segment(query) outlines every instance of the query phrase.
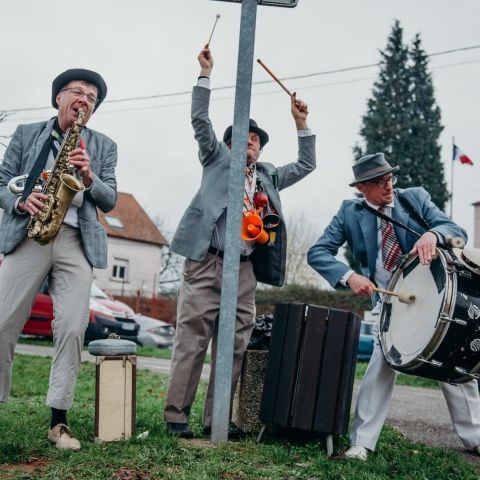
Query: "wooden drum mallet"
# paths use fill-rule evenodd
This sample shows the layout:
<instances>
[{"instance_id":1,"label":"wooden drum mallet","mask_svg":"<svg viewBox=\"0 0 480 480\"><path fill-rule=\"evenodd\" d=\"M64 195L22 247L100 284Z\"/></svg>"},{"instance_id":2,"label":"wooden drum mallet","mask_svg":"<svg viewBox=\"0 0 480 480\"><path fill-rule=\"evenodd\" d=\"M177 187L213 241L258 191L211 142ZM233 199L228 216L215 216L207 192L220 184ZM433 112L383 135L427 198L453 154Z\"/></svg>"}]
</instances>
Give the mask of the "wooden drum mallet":
<instances>
[{"instance_id":1,"label":"wooden drum mallet","mask_svg":"<svg viewBox=\"0 0 480 480\"><path fill-rule=\"evenodd\" d=\"M380 293L384 293L384 294L397 297L400 303L401 302L407 304L412 304L416 301L416 297L414 294L406 293L399 293L387 290L381 288L373 287L373 291Z\"/></svg>"}]
</instances>

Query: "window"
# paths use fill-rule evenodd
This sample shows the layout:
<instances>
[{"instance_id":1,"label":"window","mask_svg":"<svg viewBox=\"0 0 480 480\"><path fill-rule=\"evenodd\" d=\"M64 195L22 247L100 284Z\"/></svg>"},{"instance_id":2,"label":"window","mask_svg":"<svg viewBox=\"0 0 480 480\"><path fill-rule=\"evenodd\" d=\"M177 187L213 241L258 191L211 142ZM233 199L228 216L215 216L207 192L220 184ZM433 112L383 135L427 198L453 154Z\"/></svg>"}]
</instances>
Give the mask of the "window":
<instances>
[{"instance_id":1,"label":"window","mask_svg":"<svg viewBox=\"0 0 480 480\"><path fill-rule=\"evenodd\" d=\"M113 262L112 273L112 279L113 279L125 282L128 281L128 260L122 259L114 258Z\"/></svg>"},{"instance_id":2,"label":"window","mask_svg":"<svg viewBox=\"0 0 480 480\"><path fill-rule=\"evenodd\" d=\"M105 219L108 225L115 228L124 228L124 226L120 219L111 216L105 215Z\"/></svg>"}]
</instances>

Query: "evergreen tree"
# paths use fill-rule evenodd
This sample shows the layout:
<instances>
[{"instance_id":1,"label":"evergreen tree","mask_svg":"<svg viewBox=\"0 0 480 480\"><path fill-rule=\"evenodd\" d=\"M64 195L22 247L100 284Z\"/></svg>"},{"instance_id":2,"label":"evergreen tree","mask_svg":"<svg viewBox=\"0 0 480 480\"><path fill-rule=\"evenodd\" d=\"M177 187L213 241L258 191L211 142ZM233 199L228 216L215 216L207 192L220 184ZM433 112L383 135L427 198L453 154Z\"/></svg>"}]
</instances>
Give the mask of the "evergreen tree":
<instances>
[{"instance_id":1,"label":"evergreen tree","mask_svg":"<svg viewBox=\"0 0 480 480\"><path fill-rule=\"evenodd\" d=\"M433 83L429 72L427 55L422 48L420 37L417 33L410 49L403 42L403 31L399 22L395 21L385 49L381 52L380 71L378 79L374 84L372 95L367 104L367 112L364 116L360 133L364 141L365 149L357 145L354 150L355 159L366 153L383 151L391 165L400 165L399 187L423 186L432 196L434 202L443 209L448 196L444 176L444 170L440 155L439 136L443 128L440 122L440 109L435 103Z\"/></svg>"},{"instance_id":2,"label":"evergreen tree","mask_svg":"<svg viewBox=\"0 0 480 480\"><path fill-rule=\"evenodd\" d=\"M412 104L411 113L410 140L406 145L409 156L412 160L410 171L411 183L407 186L421 185L430 193L435 204L443 210L448 198L447 188L444 176L444 166L441 160L441 149L438 140L442 130L440 109L436 104L434 96L434 89L432 79L428 69L428 58L421 45L420 35L418 33L413 40L410 52L411 64L411 86Z\"/></svg>"},{"instance_id":3,"label":"evergreen tree","mask_svg":"<svg viewBox=\"0 0 480 480\"><path fill-rule=\"evenodd\" d=\"M385 50L380 52L381 56L379 77L374 84L372 95L367 104L367 112L364 116L360 133L364 140L365 150L358 148L356 155L383 151L392 165L402 164L404 147L407 136L411 98L410 93L410 72L408 66L408 49L403 43L403 31L397 20L393 27Z\"/></svg>"},{"instance_id":4,"label":"evergreen tree","mask_svg":"<svg viewBox=\"0 0 480 480\"><path fill-rule=\"evenodd\" d=\"M356 160L367 153L384 152L389 162L400 167L398 187L405 188L422 185L431 195L433 201L439 208L444 209L448 196L444 175L444 169L440 154L439 137L443 129L440 110L435 101L433 83L428 68L428 57L422 48L420 34L415 35L411 48L403 44L403 30L400 25L399 21L395 21L385 49L381 51L380 72L373 88L372 95L367 104L367 111L363 118L360 133L363 138L364 148L358 144L353 147L353 155ZM358 267L350 250L346 246L345 255L352 269L358 272Z\"/></svg>"}]
</instances>

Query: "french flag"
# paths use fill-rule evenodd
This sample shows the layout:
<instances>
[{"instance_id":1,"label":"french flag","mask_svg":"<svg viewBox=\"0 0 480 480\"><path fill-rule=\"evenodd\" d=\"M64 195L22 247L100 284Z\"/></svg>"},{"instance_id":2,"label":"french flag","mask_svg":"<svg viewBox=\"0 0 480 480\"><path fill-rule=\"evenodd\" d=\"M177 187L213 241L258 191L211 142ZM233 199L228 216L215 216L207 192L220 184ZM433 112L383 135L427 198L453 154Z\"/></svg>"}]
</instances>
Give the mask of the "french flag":
<instances>
[{"instance_id":1,"label":"french flag","mask_svg":"<svg viewBox=\"0 0 480 480\"><path fill-rule=\"evenodd\" d=\"M473 165L473 161L457 146L453 143L453 161L459 160L461 164Z\"/></svg>"}]
</instances>

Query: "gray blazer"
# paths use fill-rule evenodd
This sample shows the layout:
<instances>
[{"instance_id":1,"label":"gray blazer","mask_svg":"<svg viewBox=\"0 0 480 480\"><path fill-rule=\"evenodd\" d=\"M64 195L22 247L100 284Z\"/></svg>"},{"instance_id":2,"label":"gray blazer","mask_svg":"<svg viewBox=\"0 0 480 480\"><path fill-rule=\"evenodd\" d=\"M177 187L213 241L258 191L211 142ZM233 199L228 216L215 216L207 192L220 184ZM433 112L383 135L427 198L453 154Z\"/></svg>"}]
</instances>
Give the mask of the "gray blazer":
<instances>
[{"instance_id":1,"label":"gray blazer","mask_svg":"<svg viewBox=\"0 0 480 480\"><path fill-rule=\"evenodd\" d=\"M339 210L322 235L310 249L308 253L308 263L334 287L340 286L340 279L351 267L335 258L341 246L346 242L349 246L356 260L360 263L362 274L369 278L374 278L376 261L378 252L377 245L377 216L363 207L363 199L344 200ZM466 232L452 221L431 201L431 197L426 190L420 187L404 189L395 189L395 195L399 194L406 198L427 223L431 226L430 230L443 237L447 235L458 236L467 239ZM396 199L392 214L393 218L408 226L421 234L425 232L425 228L418 224ZM403 254L408 253L418 239L415 235L400 227L393 225L394 230Z\"/></svg>"},{"instance_id":2,"label":"gray blazer","mask_svg":"<svg viewBox=\"0 0 480 480\"><path fill-rule=\"evenodd\" d=\"M231 160L231 151L225 144L217 139L208 116L210 89L196 86L193 90L192 103L192 124L199 147L199 159L203 167L201 185L183 216L173 238L171 245L172 251L196 261L204 261L207 255L216 222L227 207L228 195L229 171ZM274 285L283 285L285 270L286 248L286 234L282 212L279 191L297 182L316 168L315 136L299 137L299 154L297 162L293 162L277 168L270 164L262 162L257 163L257 177L262 183L273 206L277 211L282 221L274 246L257 245L251 258L258 281ZM272 175L275 171L278 176L278 190L273 186Z\"/></svg>"},{"instance_id":3,"label":"gray blazer","mask_svg":"<svg viewBox=\"0 0 480 480\"><path fill-rule=\"evenodd\" d=\"M99 222L96 207L106 212L110 211L116 205L117 191L115 173L115 168L117 160L117 148L115 143L105 135L85 127L80 136L85 139L89 155L91 159L91 168L94 173L94 178L91 188L85 193L83 205L78 211L79 226L85 255L92 266L98 268L107 268L107 240L105 231ZM6 151L3 162L0 166L0 207L5 210L0 227L0 253L8 254L13 251L26 237L29 215L20 215L16 213L14 207L17 196L9 191L7 185L9 180L16 176L29 173L42 147L53 129L54 117L47 122L43 122L18 126Z\"/></svg>"}]
</instances>

